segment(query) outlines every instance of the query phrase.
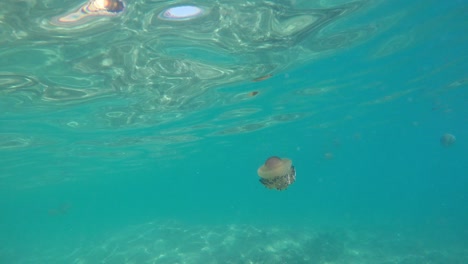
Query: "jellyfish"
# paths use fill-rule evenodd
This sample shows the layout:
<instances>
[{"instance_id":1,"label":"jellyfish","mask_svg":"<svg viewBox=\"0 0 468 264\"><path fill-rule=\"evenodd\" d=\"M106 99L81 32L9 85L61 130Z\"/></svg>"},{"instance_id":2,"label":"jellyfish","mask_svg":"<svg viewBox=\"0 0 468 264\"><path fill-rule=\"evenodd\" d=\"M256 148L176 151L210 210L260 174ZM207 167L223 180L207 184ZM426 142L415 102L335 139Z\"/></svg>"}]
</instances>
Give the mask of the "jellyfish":
<instances>
[{"instance_id":1,"label":"jellyfish","mask_svg":"<svg viewBox=\"0 0 468 264\"><path fill-rule=\"evenodd\" d=\"M286 158L281 158L276 156L272 156L267 159L263 165L259 168L257 172L261 179L259 181L265 186L269 189L285 190L290 185L295 182L296 178L296 172L291 160Z\"/></svg>"},{"instance_id":2,"label":"jellyfish","mask_svg":"<svg viewBox=\"0 0 468 264\"><path fill-rule=\"evenodd\" d=\"M440 142L442 146L447 147L448 147L454 144L456 140L455 136L451 134L447 133L440 138Z\"/></svg>"}]
</instances>

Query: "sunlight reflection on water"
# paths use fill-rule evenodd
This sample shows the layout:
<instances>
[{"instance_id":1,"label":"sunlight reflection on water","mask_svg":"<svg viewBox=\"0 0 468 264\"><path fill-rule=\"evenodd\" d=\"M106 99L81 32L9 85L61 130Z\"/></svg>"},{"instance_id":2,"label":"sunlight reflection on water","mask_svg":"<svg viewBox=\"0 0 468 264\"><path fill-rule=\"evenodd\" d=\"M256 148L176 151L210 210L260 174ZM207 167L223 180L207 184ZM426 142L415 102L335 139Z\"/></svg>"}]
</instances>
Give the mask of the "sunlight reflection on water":
<instances>
[{"instance_id":1,"label":"sunlight reflection on water","mask_svg":"<svg viewBox=\"0 0 468 264\"><path fill-rule=\"evenodd\" d=\"M178 118L187 118L192 111L208 110L216 102L229 100L230 93L221 94L211 89L231 85L236 85L279 73L286 69L297 66L317 56L324 50L332 50L359 42L376 33L363 28L326 34L320 31L327 26L364 9L368 2L361 1L331 5L320 8L307 7L295 8L299 3L287 1L273 2L253 1L245 3L210 1L204 3L200 10L190 11L189 16L204 15L189 21L160 20L161 15L172 11L174 16L185 16L177 13L183 10L175 4L169 6L163 2L146 2L138 1L125 4L119 1L96 0L80 4L80 8L63 6L59 1L39 2L28 2L20 7L29 11L28 17L13 11L10 15L4 15L3 32L17 39L14 43L2 41L5 47L0 52L3 57L15 63L0 67L0 90L10 97L29 101L30 107L47 108L57 104L94 113L87 118L106 119L110 122L89 122L89 129L99 128L108 129L151 126L155 117L160 120L162 111L169 114L164 122L171 122L175 113ZM117 126L113 112L125 112L136 117L132 122L124 121ZM109 106L104 99L91 110L89 102L99 100L103 96L125 98ZM3 9L12 11L19 8L18 4L10 3ZM29 86L28 89L17 88L13 90L14 85ZM22 50L28 50L28 57L24 57ZM33 45L42 47L32 50ZM107 107L95 108L99 104Z\"/></svg>"}]
</instances>

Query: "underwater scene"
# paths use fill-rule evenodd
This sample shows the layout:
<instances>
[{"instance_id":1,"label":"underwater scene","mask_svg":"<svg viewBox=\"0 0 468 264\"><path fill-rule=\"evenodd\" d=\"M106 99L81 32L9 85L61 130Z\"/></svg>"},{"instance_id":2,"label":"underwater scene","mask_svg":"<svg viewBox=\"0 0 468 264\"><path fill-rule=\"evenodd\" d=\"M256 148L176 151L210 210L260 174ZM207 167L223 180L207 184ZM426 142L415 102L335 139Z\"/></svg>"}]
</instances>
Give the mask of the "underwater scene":
<instances>
[{"instance_id":1,"label":"underwater scene","mask_svg":"<svg viewBox=\"0 0 468 264\"><path fill-rule=\"evenodd\" d=\"M400 0L83 0L1 0L0 8L0 264L193 264L468 264L468 1Z\"/></svg>"}]
</instances>

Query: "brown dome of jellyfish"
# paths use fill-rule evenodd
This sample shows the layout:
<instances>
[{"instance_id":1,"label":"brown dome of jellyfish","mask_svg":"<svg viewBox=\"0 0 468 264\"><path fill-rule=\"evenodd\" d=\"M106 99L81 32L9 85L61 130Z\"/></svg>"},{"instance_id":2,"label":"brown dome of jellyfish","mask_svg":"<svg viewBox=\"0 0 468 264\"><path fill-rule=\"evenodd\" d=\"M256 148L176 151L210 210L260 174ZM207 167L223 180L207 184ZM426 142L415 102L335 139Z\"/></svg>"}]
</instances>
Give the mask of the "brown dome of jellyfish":
<instances>
[{"instance_id":1,"label":"brown dome of jellyfish","mask_svg":"<svg viewBox=\"0 0 468 264\"><path fill-rule=\"evenodd\" d=\"M286 158L281 158L276 156L272 156L266 160L264 164L258 169L257 174L261 177L260 182L268 188L273 189L283 190L287 188L291 184L295 182L296 172L291 160Z\"/></svg>"},{"instance_id":2,"label":"brown dome of jellyfish","mask_svg":"<svg viewBox=\"0 0 468 264\"><path fill-rule=\"evenodd\" d=\"M281 158L280 158L276 156L272 156L266 160L265 164L264 164L267 169L273 169L279 167L277 166L281 166L282 162Z\"/></svg>"}]
</instances>

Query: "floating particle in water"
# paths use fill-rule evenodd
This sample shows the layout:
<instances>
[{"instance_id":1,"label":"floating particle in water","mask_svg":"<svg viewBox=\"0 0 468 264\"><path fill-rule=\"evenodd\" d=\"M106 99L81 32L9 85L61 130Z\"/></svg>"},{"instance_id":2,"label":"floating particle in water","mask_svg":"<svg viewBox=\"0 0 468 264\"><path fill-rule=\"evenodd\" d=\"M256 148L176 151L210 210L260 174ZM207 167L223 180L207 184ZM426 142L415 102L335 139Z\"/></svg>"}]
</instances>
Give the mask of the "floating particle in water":
<instances>
[{"instance_id":1,"label":"floating particle in water","mask_svg":"<svg viewBox=\"0 0 468 264\"><path fill-rule=\"evenodd\" d=\"M296 172L291 160L286 158L282 158L275 156L273 156L268 158L265 162L257 171L257 172L260 177L260 182L268 188L271 189L284 190L290 185L295 182L296 178Z\"/></svg>"},{"instance_id":2,"label":"floating particle in water","mask_svg":"<svg viewBox=\"0 0 468 264\"><path fill-rule=\"evenodd\" d=\"M358 141L362 139L362 137L361 133L357 132L359 133L356 133L353 135L353 139Z\"/></svg>"},{"instance_id":3,"label":"floating particle in water","mask_svg":"<svg viewBox=\"0 0 468 264\"><path fill-rule=\"evenodd\" d=\"M185 5L181 6L177 6L166 9L160 13L158 17L163 20L167 20L182 21L189 20L200 16L206 13L206 10L203 8L191 5Z\"/></svg>"},{"instance_id":4,"label":"floating particle in water","mask_svg":"<svg viewBox=\"0 0 468 264\"><path fill-rule=\"evenodd\" d=\"M456 140L456 137L453 135L449 133L445 133L447 134L442 135L440 139L441 146L448 147L454 144Z\"/></svg>"},{"instance_id":5,"label":"floating particle in water","mask_svg":"<svg viewBox=\"0 0 468 264\"><path fill-rule=\"evenodd\" d=\"M68 203L64 203L55 208L49 209L48 213L50 214L48 215L66 215L71 207L72 206Z\"/></svg>"},{"instance_id":6,"label":"floating particle in water","mask_svg":"<svg viewBox=\"0 0 468 264\"><path fill-rule=\"evenodd\" d=\"M324 158L328 160L330 160L334 158L334 154L330 152L326 152L325 154L324 152Z\"/></svg>"}]
</instances>

